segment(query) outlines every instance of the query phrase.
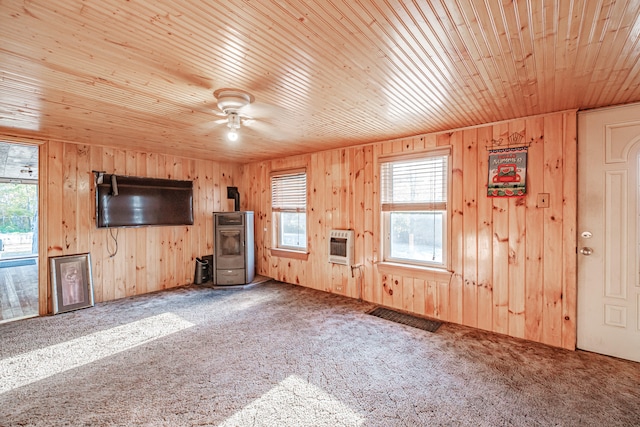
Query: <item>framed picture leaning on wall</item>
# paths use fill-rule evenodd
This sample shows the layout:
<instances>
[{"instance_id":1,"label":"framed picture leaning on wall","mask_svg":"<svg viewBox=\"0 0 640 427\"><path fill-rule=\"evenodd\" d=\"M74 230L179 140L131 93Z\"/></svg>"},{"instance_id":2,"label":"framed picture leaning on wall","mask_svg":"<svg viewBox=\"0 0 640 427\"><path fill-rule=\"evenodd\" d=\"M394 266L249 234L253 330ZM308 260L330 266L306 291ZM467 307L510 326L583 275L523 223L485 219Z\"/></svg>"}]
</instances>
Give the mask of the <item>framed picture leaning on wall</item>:
<instances>
[{"instance_id":1,"label":"framed picture leaning on wall","mask_svg":"<svg viewBox=\"0 0 640 427\"><path fill-rule=\"evenodd\" d=\"M90 307L94 305L93 285L92 280L90 253L85 254L50 257L50 273L52 289L53 311L54 314Z\"/></svg>"}]
</instances>

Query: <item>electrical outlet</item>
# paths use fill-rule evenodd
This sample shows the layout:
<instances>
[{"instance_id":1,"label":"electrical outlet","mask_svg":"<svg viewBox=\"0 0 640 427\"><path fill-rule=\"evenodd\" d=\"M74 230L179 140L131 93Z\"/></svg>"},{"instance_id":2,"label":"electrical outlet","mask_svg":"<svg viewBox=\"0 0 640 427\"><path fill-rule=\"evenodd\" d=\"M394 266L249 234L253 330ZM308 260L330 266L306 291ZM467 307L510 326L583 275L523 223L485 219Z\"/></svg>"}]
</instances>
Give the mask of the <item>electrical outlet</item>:
<instances>
[{"instance_id":1,"label":"electrical outlet","mask_svg":"<svg viewBox=\"0 0 640 427\"><path fill-rule=\"evenodd\" d=\"M537 198L537 207L540 208L549 208L550 204L550 197L549 193L538 193Z\"/></svg>"}]
</instances>

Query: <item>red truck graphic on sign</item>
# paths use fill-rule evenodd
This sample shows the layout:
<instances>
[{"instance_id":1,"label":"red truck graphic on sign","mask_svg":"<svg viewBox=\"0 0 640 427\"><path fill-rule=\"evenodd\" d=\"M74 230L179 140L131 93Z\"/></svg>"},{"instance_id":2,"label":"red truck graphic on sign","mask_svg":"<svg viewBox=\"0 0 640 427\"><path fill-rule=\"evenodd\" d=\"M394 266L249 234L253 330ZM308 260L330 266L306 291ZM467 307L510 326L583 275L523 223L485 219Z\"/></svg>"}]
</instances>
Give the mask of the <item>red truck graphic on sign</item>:
<instances>
[{"instance_id":1,"label":"red truck graphic on sign","mask_svg":"<svg viewBox=\"0 0 640 427\"><path fill-rule=\"evenodd\" d=\"M515 164L511 163L512 164L504 164L498 165L496 174L493 178L493 183L502 183L513 182L515 183L520 182L521 178L518 173L518 169Z\"/></svg>"}]
</instances>

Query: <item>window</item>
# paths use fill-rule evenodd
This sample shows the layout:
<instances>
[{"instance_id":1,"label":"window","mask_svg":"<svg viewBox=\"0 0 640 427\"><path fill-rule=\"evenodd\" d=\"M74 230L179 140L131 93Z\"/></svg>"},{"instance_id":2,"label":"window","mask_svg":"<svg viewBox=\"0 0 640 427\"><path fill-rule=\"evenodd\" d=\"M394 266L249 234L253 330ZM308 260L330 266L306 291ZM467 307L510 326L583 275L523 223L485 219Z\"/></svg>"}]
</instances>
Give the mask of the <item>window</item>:
<instances>
[{"instance_id":1,"label":"window","mask_svg":"<svg viewBox=\"0 0 640 427\"><path fill-rule=\"evenodd\" d=\"M272 206L274 230L274 239L277 248L304 251L307 247L306 206L307 202L306 171L299 170L275 174L271 177L272 197Z\"/></svg>"},{"instance_id":2,"label":"window","mask_svg":"<svg viewBox=\"0 0 640 427\"><path fill-rule=\"evenodd\" d=\"M440 151L426 154L420 157L398 158L391 160L381 160L381 209L384 261L436 267L447 267L447 226L448 168L449 156L448 152Z\"/></svg>"}]
</instances>

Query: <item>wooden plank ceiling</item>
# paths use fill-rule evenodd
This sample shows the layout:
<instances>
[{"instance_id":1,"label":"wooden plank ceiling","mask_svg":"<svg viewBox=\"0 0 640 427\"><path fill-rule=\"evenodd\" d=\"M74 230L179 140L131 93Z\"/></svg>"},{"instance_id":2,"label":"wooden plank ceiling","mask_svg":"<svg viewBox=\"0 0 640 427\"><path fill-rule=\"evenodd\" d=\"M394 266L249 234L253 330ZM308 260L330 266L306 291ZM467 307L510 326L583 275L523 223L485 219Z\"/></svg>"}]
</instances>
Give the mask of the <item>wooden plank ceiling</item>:
<instances>
[{"instance_id":1,"label":"wooden plank ceiling","mask_svg":"<svg viewBox=\"0 0 640 427\"><path fill-rule=\"evenodd\" d=\"M143 0L121 1L16 0L0 2L0 134L122 147L241 163L449 129L574 108L589 108L640 101L640 2L632 0L453 0L260 0L201 1ZM230 144L213 92L222 87L246 89L256 100L242 112L253 120L244 120L239 140Z\"/></svg>"}]
</instances>

